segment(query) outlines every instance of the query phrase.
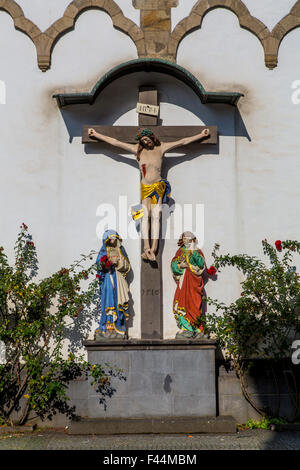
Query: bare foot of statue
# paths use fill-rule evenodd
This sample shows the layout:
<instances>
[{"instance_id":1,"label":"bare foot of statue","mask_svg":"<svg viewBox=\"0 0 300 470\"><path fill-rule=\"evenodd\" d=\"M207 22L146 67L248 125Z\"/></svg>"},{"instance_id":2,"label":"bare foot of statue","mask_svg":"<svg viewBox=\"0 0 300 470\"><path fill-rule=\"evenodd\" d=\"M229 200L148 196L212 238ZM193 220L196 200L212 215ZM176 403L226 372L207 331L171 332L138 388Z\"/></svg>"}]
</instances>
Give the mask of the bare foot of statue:
<instances>
[{"instance_id":1,"label":"bare foot of statue","mask_svg":"<svg viewBox=\"0 0 300 470\"><path fill-rule=\"evenodd\" d=\"M144 251L141 256L142 256L142 259L146 260L150 260L151 252L150 248L145 248Z\"/></svg>"},{"instance_id":2,"label":"bare foot of statue","mask_svg":"<svg viewBox=\"0 0 300 470\"><path fill-rule=\"evenodd\" d=\"M156 261L156 256L154 250L151 249L150 251L149 260L152 261Z\"/></svg>"}]
</instances>

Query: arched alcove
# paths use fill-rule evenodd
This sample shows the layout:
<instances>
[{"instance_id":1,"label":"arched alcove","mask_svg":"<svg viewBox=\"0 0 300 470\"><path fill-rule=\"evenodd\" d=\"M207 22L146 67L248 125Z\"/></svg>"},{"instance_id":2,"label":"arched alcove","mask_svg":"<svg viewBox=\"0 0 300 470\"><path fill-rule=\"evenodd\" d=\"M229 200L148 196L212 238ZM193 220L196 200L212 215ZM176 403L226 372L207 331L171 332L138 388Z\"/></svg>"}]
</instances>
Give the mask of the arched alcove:
<instances>
[{"instance_id":1,"label":"arched alcove","mask_svg":"<svg viewBox=\"0 0 300 470\"><path fill-rule=\"evenodd\" d=\"M142 71L149 72L160 72L174 77L188 85L196 94L203 103L216 103L237 105L238 101L243 94L236 92L207 92L197 78L191 73L183 67L163 59L155 59L148 58L144 59L139 59L126 62L115 67L101 77L90 92L76 93L71 93L55 94L53 97L57 99L58 105L61 107L74 104L93 104L101 92L111 83L124 76Z\"/></svg>"}]
</instances>

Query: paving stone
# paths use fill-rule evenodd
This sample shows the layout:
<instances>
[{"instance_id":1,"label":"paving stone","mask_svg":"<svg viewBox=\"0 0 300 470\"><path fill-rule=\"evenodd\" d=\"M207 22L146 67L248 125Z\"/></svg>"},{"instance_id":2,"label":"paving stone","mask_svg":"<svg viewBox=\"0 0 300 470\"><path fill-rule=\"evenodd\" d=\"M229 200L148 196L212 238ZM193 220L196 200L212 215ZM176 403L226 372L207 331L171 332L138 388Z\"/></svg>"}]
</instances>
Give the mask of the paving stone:
<instances>
[{"instance_id":1,"label":"paving stone","mask_svg":"<svg viewBox=\"0 0 300 470\"><path fill-rule=\"evenodd\" d=\"M56 432L52 431L21 434L16 435L10 434L4 435L0 435L0 450L146 450L258 450L300 450L300 432L274 432L266 430L250 430L232 434L220 434L216 435L200 434L196 434L189 438L190 434L180 435L141 435L97 436L70 436L63 432Z\"/></svg>"}]
</instances>

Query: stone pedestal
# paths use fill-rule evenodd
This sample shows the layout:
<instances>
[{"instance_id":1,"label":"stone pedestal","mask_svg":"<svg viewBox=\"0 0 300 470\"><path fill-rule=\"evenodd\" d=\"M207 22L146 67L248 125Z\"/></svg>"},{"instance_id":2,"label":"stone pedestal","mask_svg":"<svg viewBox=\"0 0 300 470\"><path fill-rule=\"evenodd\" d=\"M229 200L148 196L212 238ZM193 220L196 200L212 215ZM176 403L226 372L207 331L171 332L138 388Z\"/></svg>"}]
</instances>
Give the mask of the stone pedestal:
<instances>
[{"instance_id":1,"label":"stone pedestal","mask_svg":"<svg viewBox=\"0 0 300 470\"><path fill-rule=\"evenodd\" d=\"M100 396L92 386L88 387L88 408L87 412L89 418L145 418L168 417L216 417L216 411L215 342L210 340L195 341L161 340L128 340L119 342L102 342L86 341L84 344L88 352L88 359L91 363L108 364L122 369L122 374L126 380L115 378L110 379L112 388L116 389L111 397L105 397L105 406L99 403Z\"/></svg>"}]
</instances>

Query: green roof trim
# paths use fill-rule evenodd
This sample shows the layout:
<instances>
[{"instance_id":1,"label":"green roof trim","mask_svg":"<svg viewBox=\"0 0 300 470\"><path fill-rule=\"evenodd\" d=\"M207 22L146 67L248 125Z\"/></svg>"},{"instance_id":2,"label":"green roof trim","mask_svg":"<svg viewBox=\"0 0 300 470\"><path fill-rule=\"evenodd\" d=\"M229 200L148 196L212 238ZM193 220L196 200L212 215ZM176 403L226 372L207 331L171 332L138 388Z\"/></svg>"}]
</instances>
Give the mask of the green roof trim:
<instances>
[{"instance_id":1,"label":"green roof trim","mask_svg":"<svg viewBox=\"0 0 300 470\"><path fill-rule=\"evenodd\" d=\"M143 59L138 59L126 62L113 68L100 79L89 93L66 93L52 95L56 99L59 107L76 104L93 104L100 93L111 83L121 77L127 75L141 71L164 73L175 77L188 85L198 96L203 104L210 103L219 103L232 105L236 106L240 97L245 96L241 93L233 92L206 92L202 85L193 74L184 68L172 62L162 59L145 58Z\"/></svg>"}]
</instances>

